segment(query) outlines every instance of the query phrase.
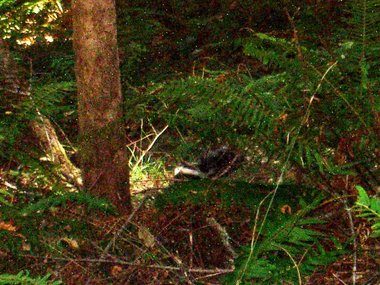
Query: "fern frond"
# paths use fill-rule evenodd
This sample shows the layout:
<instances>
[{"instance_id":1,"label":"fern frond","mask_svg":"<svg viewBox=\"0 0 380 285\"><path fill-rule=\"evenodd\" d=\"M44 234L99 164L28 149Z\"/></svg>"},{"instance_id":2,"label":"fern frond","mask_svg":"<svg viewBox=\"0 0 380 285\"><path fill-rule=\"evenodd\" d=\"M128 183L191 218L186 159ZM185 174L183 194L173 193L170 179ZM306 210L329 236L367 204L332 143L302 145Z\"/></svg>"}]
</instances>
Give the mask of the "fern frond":
<instances>
[{"instance_id":1,"label":"fern frond","mask_svg":"<svg viewBox=\"0 0 380 285\"><path fill-rule=\"evenodd\" d=\"M362 217L369 221L372 224L371 227L373 231L371 236L376 238L380 236L380 199L376 197L369 197L367 193L362 186L356 186L358 193L358 198L353 209L357 212L357 216Z\"/></svg>"},{"instance_id":2,"label":"fern frond","mask_svg":"<svg viewBox=\"0 0 380 285\"><path fill-rule=\"evenodd\" d=\"M254 280L260 284L274 284L287 283L294 284L303 276L310 274L316 270L337 260L344 251L340 248L327 251L321 242L327 238L320 233L310 228L313 224L323 223L323 221L313 218L307 218L305 215L317 206L321 202L321 197L314 200L314 202L309 204L302 203L305 207L300 210L297 215L284 217L273 215L276 219L269 220L265 225L262 234L262 239L258 241L255 247L254 254L250 256L250 247L242 247L243 255L235 262L236 269L234 273L227 277L228 282L225 284L235 284L237 279L243 284L250 284Z\"/></svg>"},{"instance_id":3,"label":"fern frond","mask_svg":"<svg viewBox=\"0 0 380 285\"><path fill-rule=\"evenodd\" d=\"M9 206L13 205L5 198L9 197L7 198L11 198L14 196L11 193L6 190L2 189L0 189L0 205L1 203L5 205Z\"/></svg>"},{"instance_id":4,"label":"fern frond","mask_svg":"<svg viewBox=\"0 0 380 285\"><path fill-rule=\"evenodd\" d=\"M289 65L296 69L300 69L300 62L296 58L297 51L295 45L285 39L273 37L266 34L261 33L257 33L254 37L249 40L244 46L244 52L248 55L260 60L263 64L269 66L267 67L282 68L289 67Z\"/></svg>"},{"instance_id":5,"label":"fern frond","mask_svg":"<svg viewBox=\"0 0 380 285\"><path fill-rule=\"evenodd\" d=\"M17 275L11 274L1 274L0 277L0 284L23 284L28 285L26 284L41 285L55 285L62 284L62 282L60 281L49 281L50 275L51 274L48 274L42 277L35 277L37 278L30 277L30 275L28 271L20 271Z\"/></svg>"},{"instance_id":6,"label":"fern frond","mask_svg":"<svg viewBox=\"0 0 380 285\"><path fill-rule=\"evenodd\" d=\"M41 214L53 207L64 205L69 202L75 202L86 205L90 209L98 210L103 211L109 213L114 213L114 209L110 203L103 199L95 197L85 192L66 192L61 195L55 195L45 198L44 198L37 202L29 205L21 210L20 213L23 215L29 215L33 213L37 213Z\"/></svg>"}]
</instances>

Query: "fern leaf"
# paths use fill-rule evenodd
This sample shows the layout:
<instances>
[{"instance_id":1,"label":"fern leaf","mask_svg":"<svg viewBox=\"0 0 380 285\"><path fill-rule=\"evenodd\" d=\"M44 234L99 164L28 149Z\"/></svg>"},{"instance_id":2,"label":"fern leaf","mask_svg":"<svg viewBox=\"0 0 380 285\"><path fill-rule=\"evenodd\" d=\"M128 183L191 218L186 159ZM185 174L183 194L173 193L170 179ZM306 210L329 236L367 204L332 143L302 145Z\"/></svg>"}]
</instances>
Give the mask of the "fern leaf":
<instances>
[{"instance_id":1,"label":"fern leaf","mask_svg":"<svg viewBox=\"0 0 380 285\"><path fill-rule=\"evenodd\" d=\"M358 198L353 209L357 212L357 216L362 217L366 219L373 224L371 227L374 232L370 235L373 237L380 237L380 199L376 197L369 197L367 193L362 186L356 186L358 193Z\"/></svg>"}]
</instances>

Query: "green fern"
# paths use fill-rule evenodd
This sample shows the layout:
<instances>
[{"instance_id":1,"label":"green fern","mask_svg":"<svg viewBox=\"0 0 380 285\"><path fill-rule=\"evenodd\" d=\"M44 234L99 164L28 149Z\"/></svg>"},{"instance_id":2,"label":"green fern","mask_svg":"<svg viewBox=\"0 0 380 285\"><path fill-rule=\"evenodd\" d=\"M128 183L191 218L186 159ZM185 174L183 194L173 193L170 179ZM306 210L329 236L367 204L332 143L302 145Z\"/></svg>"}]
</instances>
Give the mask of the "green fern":
<instances>
[{"instance_id":1,"label":"green fern","mask_svg":"<svg viewBox=\"0 0 380 285\"><path fill-rule=\"evenodd\" d=\"M49 281L50 275L50 274L45 275L44 277L39 277L35 278L28 276L30 275L28 271L20 271L17 275L11 274L1 274L0 277L0 284L9 285L15 285L20 284L25 285L29 284L34 285L55 285L62 284L62 282L60 281Z\"/></svg>"},{"instance_id":2,"label":"green fern","mask_svg":"<svg viewBox=\"0 0 380 285\"><path fill-rule=\"evenodd\" d=\"M296 152L293 157L300 165L310 167L316 166L319 172L333 175L356 174L352 166L362 162L356 161L342 165L334 165L334 151L328 144L346 136L348 132L362 129L366 129L371 143L367 145L367 150L357 149L356 157L371 156L368 152L368 148L373 149L377 139L371 130L376 124L374 114L379 110L380 102L378 96L368 93L379 88L378 75L380 62L378 58L380 47L378 40L380 21L379 5L378 1L368 0L349 2L351 16L349 22L351 26L352 33L349 41L345 40L335 51L335 58L330 54L320 49L307 48L301 45L298 51L296 44L284 39L259 33L246 40L244 46L245 53L259 60L273 70L274 74L280 75L283 83L272 92L274 102L287 102L278 109L273 109L271 115L278 118L286 113L286 120L283 124L275 123L271 127L281 128L288 137L294 140ZM315 96L320 100L307 106L303 100ZM326 139L327 144L314 141L321 133ZM273 102L265 101L265 107L274 106ZM337 62L335 67L330 62ZM366 161L374 161L373 157ZM327 77L326 81L320 80ZM357 76L353 78L355 72ZM257 93L255 89L251 91Z\"/></svg>"},{"instance_id":3,"label":"green fern","mask_svg":"<svg viewBox=\"0 0 380 285\"><path fill-rule=\"evenodd\" d=\"M372 224L371 227L373 231L370 236L376 238L380 237L380 199L376 197L369 197L367 193L362 186L356 186L358 193L358 198L353 209L357 212L357 216L362 217L369 221Z\"/></svg>"},{"instance_id":4,"label":"green fern","mask_svg":"<svg viewBox=\"0 0 380 285\"><path fill-rule=\"evenodd\" d=\"M22 215L30 215L33 213L41 214L53 207L59 206L63 206L69 202L75 202L86 205L89 209L98 210L109 213L115 213L114 209L110 203L103 199L95 197L85 192L66 192L59 195L58 194L42 199L35 203L27 206L20 211Z\"/></svg>"},{"instance_id":5,"label":"green fern","mask_svg":"<svg viewBox=\"0 0 380 285\"><path fill-rule=\"evenodd\" d=\"M273 243L273 246L277 248L276 250L269 250L263 253L260 257L251 259L246 267L246 261L249 255L249 247L242 248L243 254L235 263L236 271L224 279L224 284L237 284L238 279L240 284L265 284L295 284L299 283L299 277L302 281L306 276L318 270L319 270L336 261L340 256L347 252L340 249L334 249L327 251L316 238L305 234L306 238L314 241L308 243L308 247L303 247L304 252L293 250L297 245L284 247L280 244ZM293 249L290 257L286 253L289 249ZM238 271L244 267L244 274ZM298 238L300 242L304 243L308 242ZM292 257L297 263L297 267L291 259Z\"/></svg>"},{"instance_id":6,"label":"green fern","mask_svg":"<svg viewBox=\"0 0 380 285\"><path fill-rule=\"evenodd\" d=\"M380 62L376 56L379 50L378 34L380 17L375 0L350 1L349 10L343 16L349 15L349 27L352 34L343 36L339 34L334 35L328 51L304 39L309 37L307 30L295 23L299 33L299 44L287 38L276 37L271 34L257 33L248 38L238 40L246 55L259 61L266 67L265 72L250 72L228 73L222 70L205 70L203 76L195 76L152 85L142 94L137 94L129 104L137 107L129 109L128 118L147 120L155 125L168 124L170 128L182 140L165 141L165 149L171 148L174 155L191 160L201 147L224 143L232 145L245 150L247 156L256 158L258 154L273 161L285 162L290 151L290 165L304 167L311 175L357 175L357 165L368 164L370 173L374 171L376 158L374 154L378 140L375 133L377 113L380 108L380 98L374 93L380 88L377 74ZM339 145L346 137L351 144L350 139L354 133L359 133L360 140L352 140L352 150L346 161L337 163L337 154ZM222 73L226 80L217 80Z\"/></svg>"},{"instance_id":7,"label":"green fern","mask_svg":"<svg viewBox=\"0 0 380 285\"><path fill-rule=\"evenodd\" d=\"M172 184L160 195L155 198L155 206L162 210L167 204L180 205L186 204L195 205L208 205L215 204L215 201L219 201L221 207L228 208L232 205L240 205L248 208L254 211L260 203L275 187L274 185L258 183L254 184L242 181L230 181L227 179L222 179L215 181L205 179L188 181ZM286 204L296 209L299 202L306 204L312 203L315 197L316 193L315 189L289 184L279 186L278 192L276 196L275 207ZM297 197L304 196L304 199L300 201Z\"/></svg>"},{"instance_id":8,"label":"green fern","mask_svg":"<svg viewBox=\"0 0 380 285\"><path fill-rule=\"evenodd\" d=\"M289 68L289 64L298 71L301 67L301 63L296 58L297 51L295 45L286 39L278 38L261 33L257 33L245 43L244 48L244 53L255 58L262 62L263 64L273 68Z\"/></svg>"},{"instance_id":9,"label":"green fern","mask_svg":"<svg viewBox=\"0 0 380 285\"><path fill-rule=\"evenodd\" d=\"M76 86L75 82L69 81L67 82L53 82L41 85L36 84L33 87L33 91L29 100L23 101L23 111L26 115L28 119L34 119L37 115L36 109L37 110L50 118L52 117L58 121L62 121L69 116L76 114L76 110L75 105L71 104L74 102Z\"/></svg>"},{"instance_id":10,"label":"green fern","mask_svg":"<svg viewBox=\"0 0 380 285\"><path fill-rule=\"evenodd\" d=\"M352 0L347 2L347 10L352 15L348 19L348 23L351 27L348 41L352 41L352 50L347 59L347 63L352 63L347 67L351 67L355 70L359 71L363 80L367 76L359 69L368 69L368 74L370 78L376 78L380 73L380 61L378 60L378 56L380 48L380 44L378 40L380 33L379 29L380 23L380 3L376 0ZM356 64L360 62L359 66Z\"/></svg>"},{"instance_id":11,"label":"green fern","mask_svg":"<svg viewBox=\"0 0 380 285\"><path fill-rule=\"evenodd\" d=\"M128 117L147 118L154 124L160 124L164 122L176 131L185 139L191 138L186 143L194 143L193 147L186 148L188 153L192 153L200 145L213 145L218 140L223 142L242 147L250 146L255 138L261 138L256 142L261 141L271 144L266 138L270 136L278 118L272 110L280 110L287 102L279 100L274 100L275 95L272 90L279 88L283 80L282 76L269 76L255 82L249 81L246 88L234 79L221 83L217 82L215 76L205 77L190 77L184 80L174 80L162 85L153 85L144 96L134 96L139 101L134 104L140 107L133 109L134 114L128 114ZM173 147L182 147L178 152L186 159L187 153L183 153L184 142L175 141ZM255 88L255 93L250 91ZM272 105L266 104L272 101Z\"/></svg>"},{"instance_id":12,"label":"green fern","mask_svg":"<svg viewBox=\"0 0 380 285\"><path fill-rule=\"evenodd\" d=\"M343 253L342 246L337 241L333 242L315 229L316 225L323 223L320 219L309 217L310 212L320 205L323 197L313 189L292 185L281 185L278 189L269 214L262 228L261 234L253 249L250 245L241 246L241 255L235 262L235 271L224 279L224 284L236 284L238 279L243 284L251 284L253 280L261 284L280 284L281 282L296 283L298 279L298 271L304 277L332 263ZM257 222L259 226L263 221L263 210L268 208L270 199L266 199L268 195L276 187L273 185L255 184L239 181L230 181L226 180L212 181L205 179L204 180L181 182L172 185L156 198L155 206L162 211L167 205L188 206L193 206L199 209L207 209L215 207L227 213L232 206L250 210L251 220ZM286 204L295 214L282 213L280 210ZM335 249L327 248L326 243L336 245ZM256 215L260 205L261 214ZM292 257L296 261L297 269L294 265Z\"/></svg>"},{"instance_id":13,"label":"green fern","mask_svg":"<svg viewBox=\"0 0 380 285\"><path fill-rule=\"evenodd\" d=\"M320 203L321 199L314 199L313 203L309 204L300 210L296 215L290 216L280 216L272 215L268 221L264 225L261 238L255 245L253 250L253 245L242 247L242 253L235 263L235 271L224 279L224 284L251 284L253 281L256 284L281 284L286 283L295 284L302 281L304 277L332 263L338 259L341 254L345 253L340 245L338 248L327 250L323 243L329 240L323 235L315 230L311 229L312 225L323 223L323 221L313 218L307 218L306 215Z\"/></svg>"},{"instance_id":14,"label":"green fern","mask_svg":"<svg viewBox=\"0 0 380 285\"><path fill-rule=\"evenodd\" d=\"M14 196L11 193L6 190L2 189L0 189L0 205L3 204L9 206L13 205L7 200L7 198L11 198Z\"/></svg>"}]
</instances>

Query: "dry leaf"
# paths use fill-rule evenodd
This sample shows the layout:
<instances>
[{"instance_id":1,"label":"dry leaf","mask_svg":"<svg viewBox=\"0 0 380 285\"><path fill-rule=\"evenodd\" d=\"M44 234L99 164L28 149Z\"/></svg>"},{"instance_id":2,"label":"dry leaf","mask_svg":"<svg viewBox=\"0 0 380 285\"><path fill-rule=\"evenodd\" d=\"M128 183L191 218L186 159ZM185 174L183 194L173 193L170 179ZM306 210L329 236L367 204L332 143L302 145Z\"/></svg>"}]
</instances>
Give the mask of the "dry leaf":
<instances>
[{"instance_id":1,"label":"dry leaf","mask_svg":"<svg viewBox=\"0 0 380 285\"><path fill-rule=\"evenodd\" d=\"M29 251L31 250L31 246L30 244L25 242L26 241L22 241L22 245L21 247L22 251Z\"/></svg>"},{"instance_id":2,"label":"dry leaf","mask_svg":"<svg viewBox=\"0 0 380 285\"><path fill-rule=\"evenodd\" d=\"M143 242L146 247L150 247L150 248L154 246L155 242L155 238L154 237L147 228L143 227L140 227L138 231L138 235L139 239L143 241Z\"/></svg>"},{"instance_id":3,"label":"dry leaf","mask_svg":"<svg viewBox=\"0 0 380 285\"><path fill-rule=\"evenodd\" d=\"M9 223L5 223L4 221L0 221L0 230L5 230L10 232L14 232L18 229L16 227Z\"/></svg>"},{"instance_id":4,"label":"dry leaf","mask_svg":"<svg viewBox=\"0 0 380 285\"><path fill-rule=\"evenodd\" d=\"M292 212L292 208L288 205L283 205L281 208L281 213L285 214L286 213L291 214Z\"/></svg>"},{"instance_id":5,"label":"dry leaf","mask_svg":"<svg viewBox=\"0 0 380 285\"><path fill-rule=\"evenodd\" d=\"M71 232L72 231L72 227L70 225L66 225L64 228L66 231Z\"/></svg>"},{"instance_id":6,"label":"dry leaf","mask_svg":"<svg viewBox=\"0 0 380 285\"><path fill-rule=\"evenodd\" d=\"M111 270L111 274L112 276L116 276L120 274L122 271L122 267L120 266L117 265L113 266Z\"/></svg>"},{"instance_id":7,"label":"dry leaf","mask_svg":"<svg viewBox=\"0 0 380 285\"><path fill-rule=\"evenodd\" d=\"M284 114L278 118L280 119L278 120L282 121L286 121L288 117L288 114Z\"/></svg>"},{"instance_id":8,"label":"dry leaf","mask_svg":"<svg viewBox=\"0 0 380 285\"><path fill-rule=\"evenodd\" d=\"M75 250L79 249L79 246L77 241L73 239L68 238L66 237L67 238L62 238L61 241L63 241L67 243L70 248Z\"/></svg>"}]
</instances>

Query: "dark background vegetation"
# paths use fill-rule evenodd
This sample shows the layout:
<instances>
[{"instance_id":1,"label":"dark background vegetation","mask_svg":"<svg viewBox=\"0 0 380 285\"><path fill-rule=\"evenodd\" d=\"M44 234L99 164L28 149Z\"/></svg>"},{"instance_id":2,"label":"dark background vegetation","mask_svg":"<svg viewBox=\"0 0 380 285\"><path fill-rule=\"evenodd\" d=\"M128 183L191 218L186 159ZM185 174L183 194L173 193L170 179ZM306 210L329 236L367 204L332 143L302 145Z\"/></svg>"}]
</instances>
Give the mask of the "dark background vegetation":
<instances>
[{"instance_id":1,"label":"dark background vegetation","mask_svg":"<svg viewBox=\"0 0 380 285\"><path fill-rule=\"evenodd\" d=\"M380 7L377 0L285 1L223 0L201 1L158 0L152 1L116 1L121 76L125 106L126 146L130 151L131 182L135 212L129 217L119 216L108 202L80 191L66 181L28 130L28 121L35 120L37 110L50 119L72 161L77 164L78 131L70 1L1 1L0 5L1 35L30 85L31 97L22 101L2 96L0 106L0 284L48 284L61 281L70 284L378 284L380 211L379 191L380 61ZM230 176L217 180L173 181L172 169L181 161L196 162L202 152L227 145L245 156L242 166Z\"/></svg>"}]
</instances>

